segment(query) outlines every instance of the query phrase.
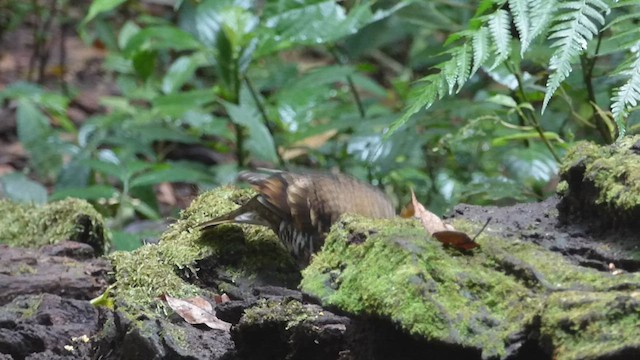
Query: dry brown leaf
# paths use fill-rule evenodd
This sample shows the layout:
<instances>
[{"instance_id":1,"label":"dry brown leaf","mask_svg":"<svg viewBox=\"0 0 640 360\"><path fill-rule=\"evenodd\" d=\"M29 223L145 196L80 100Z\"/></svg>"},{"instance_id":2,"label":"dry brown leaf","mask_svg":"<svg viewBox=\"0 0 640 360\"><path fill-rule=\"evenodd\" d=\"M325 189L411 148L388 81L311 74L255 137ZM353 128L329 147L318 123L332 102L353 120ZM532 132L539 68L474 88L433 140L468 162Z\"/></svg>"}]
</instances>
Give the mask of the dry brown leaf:
<instances>
[{"instance_id":1,"label":"dry brown leaf","mask_svg":"<svg viewBox=\"0 0 640 360\"><path fill-rule=\"evenodd\" d=\"M414 211L414 217L418 218L421 222L423 226L431 236L435 233L440 231L444 231L448 230L445 225L443 221L436 215L429 211L417 200L413 191L411 193L412 199L412 203Z\"/></svg>"},{"instance_id":2,"label":"dry brown leaf","mask_svg":"<svg viewBox=\"0 0 640 360\"><path fill-rule=\"evenodd\" d=\"M322 133L305 138L296 142L291 145L288 149L280 148L279 151L283 160L290 160L297 157L304 155L308 153L309 149L317 149L324 145L324 144L338 133L337 129L332 129Z\"/></svg>"},{"instance_id":3,"label":"dry brown leaf","mask_svg":"<svg viewBox=\"0 0 640 360\"><path fill-rule=\"evenodd\" d=\"M225 303L231 301L229 297L226 293L221 294L223 295L216 295L214 296L214 300L216 304L220 304Z\"/></svg>"},{"instance_id":4,"label":"dry brown leaf","mask_svg":"<svg viewBox=\"0 0 640 360\"><path fill-rule=\"evenodd\" d=\"M210 328L224 330L226 331L230 330L231 324L221 320L216 317L214 308L209 302L200 296L184 299L175 298L168 295L163 295L159 297L164 301L166 301L170 308L174 310L179 315L189 324L204 324Z\"/></svg>"},{"instance_id":5,"label":"dry brown leaf","mask_svg":"<svg viewBox=\"0 0 640 360\"><path fill-rule=\"evenodd\" d=\"M452 226L443 222L441 218L429 211L417 200L413 191L411 193L412 197L411 208L413 209L414 217L418 218L427 232L439 241L446 245L462 250L470 250L480 245L473 241L466 233L458 231Z\"/></svg>"}]
</instances>

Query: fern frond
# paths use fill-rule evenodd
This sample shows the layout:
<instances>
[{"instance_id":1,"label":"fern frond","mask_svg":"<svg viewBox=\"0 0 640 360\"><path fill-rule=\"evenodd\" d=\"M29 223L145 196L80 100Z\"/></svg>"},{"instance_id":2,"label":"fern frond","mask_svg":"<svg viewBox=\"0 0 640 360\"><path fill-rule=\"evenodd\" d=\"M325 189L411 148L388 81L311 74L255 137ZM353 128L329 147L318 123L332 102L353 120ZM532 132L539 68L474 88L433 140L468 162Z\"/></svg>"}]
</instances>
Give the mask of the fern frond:
<instances>
[{"instance_id":1,"label":"fern frond","mask_svg":"<svg viewBox=\"0 0 640 360\"><path fill-rule=\"evenodd\" d=\"M632 53L635 59L631 64L628 69L622 72L623 75L629 76L627 82L613 92L616 94L612 97L612 103L611 108L614 120L618 126L619 136L620 137L624 136L626 127L626 120L632 108L637 106L640 101L640 42L638 42Z\"/></svg>"},{"instance_id":2,"label":"fern frond","mask_svg":"<svg viewBox=\"0 0 640 360\"><path fill-rule=\"evenodd\" d=\"M510 53L511 45L510 18L508 12L502 9L498 9L494 14L490 15L489 24L489 28L495 44L497 54L497 58L491 68L492 69L496 67L509 57Z\"/></svg>"},{"instance_id":3,"label":"fern frond","mask_svg":"<svg viewBox=\"0 0 640 360\"><path fill-rule=\"evenodd\" d=\"M540 35L547 30L553 16L557 8L557 0L538 0L536 1L531 1L530 6L531 25L530 38L531 42ZM527 49L526 48L523 43L523 49Z\"/></svg>"},{"instance_id":4,"label":"fern frond","mask_svg":"<svg viewBox=\"0 0 640 360\"><path fill-rule=\"evenodd\" d=\"M586 50L588 41L592 39L598 32L598 27L597 22L600 26L604 24L604 18L600 12L606 12L610 9L605 3L600 0L579 0L559 3L559 6L563 11L554 18L555 25L551 27L549 39L556 39L550 46L556 48L550 60L550 68L552 72L547 82L547 88L543 102L542 111L544 112L552 96L561 84L568 76L572 70L572 61L579 55Z\"/></svg>"},{"instance_id":5,"label":"fern frond","mask_svg":"<svg viewBox=\"0 0 640 360\"><path fill-rule=\"evenodd\" d=\"M529 12L529 2L526 0L509 0L509 6L513 15L514 22L519 35L521 43L521 57L524 53L528 47L531 41L530 25L529 20L530 17Z\"/></svg>"},{"instance_id":6,"label":"fern frond","mask_svg":"<svg viewBox=\"0 0 640 360\"><path fill-rule=\"evenodd\" d=\"M443 74L439 73L426 76L420 80L420 85L417 87L411 90L407 103L411 104L405 111L402 117L392 123L385 136L389 136L406 123L410 118L413 115L424 108L429 108L437 100L441 99L446 93L446 86Z\"/></svg>"},{"instance_id":7,"label":"fern frond","mask_svg":"<svg viewBox=\"0 0 640 360\"><path fill-rule=\"evenodd\" d=\"M444 78L448 85L448 94L452 94L458 79L458 75L456 63L455 53L450 60L446 61L443 65L442 70L442 74Z\"/></svg>"},{"instance_id":8,"label":"fern frond","mask_svg":"<svg viewBox=\"0 0 640 360\"><path fill-rule=\"evenodd\" d=\"M473 50L473 67L470 76L473 76L477 71L484 63L488 58L490 53L489 36L489 31L487 27L483 25L473 36L472 42Z\"/></svg>"},{"instance_id":9,"label":"fern frond","mask_svg":"<svg viewBox=\"0 0 640 360\"><path fill-rule=\"evenodd\" d=\"M457 49L455 58L458 76L457 83L457 88L456 93L459 92L469 78L470 74L471 64L472 58L470 50L469 52L470 45L466 42Z\"/></svg>"}]
</instances>

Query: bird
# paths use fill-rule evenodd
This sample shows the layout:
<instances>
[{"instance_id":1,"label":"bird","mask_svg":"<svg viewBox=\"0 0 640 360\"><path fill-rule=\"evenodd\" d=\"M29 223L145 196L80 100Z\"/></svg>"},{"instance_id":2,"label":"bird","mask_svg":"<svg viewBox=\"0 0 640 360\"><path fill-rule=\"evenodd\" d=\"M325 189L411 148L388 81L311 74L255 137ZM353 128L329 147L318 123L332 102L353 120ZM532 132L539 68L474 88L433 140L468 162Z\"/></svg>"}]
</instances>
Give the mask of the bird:
<instances>
[{"instance_id":1,"label":"bird","mask_svg":"<svg viewBox=\"0 0 640 360\"><path fill-rule=\"evenodd\" d=\"M317 172L292 172L275 170L268 172L243 171L238 176L238 181L249 184L259 193L234 211L197 225L202 232L222 224L235 223L261 225L271 228L302 269L310 263L312 255L321 248L331 227L342 214L348 213L360 215L371 218L391 218L395 216L395 208L387 196L377 188L346 175Z\"/></svg>"}]
</instances>

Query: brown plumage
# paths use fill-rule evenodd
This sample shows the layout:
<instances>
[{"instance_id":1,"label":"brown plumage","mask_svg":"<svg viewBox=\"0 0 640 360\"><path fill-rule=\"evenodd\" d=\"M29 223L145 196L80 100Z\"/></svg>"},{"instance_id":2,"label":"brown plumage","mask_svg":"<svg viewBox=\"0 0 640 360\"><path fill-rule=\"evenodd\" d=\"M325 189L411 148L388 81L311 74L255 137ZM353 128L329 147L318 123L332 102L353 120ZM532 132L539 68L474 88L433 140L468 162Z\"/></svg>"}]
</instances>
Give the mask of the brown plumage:
<instances>
[{"instance_id":1,"label":"brown plumage","mask_svg":"<svg viewBox=\"0 0 640 360\"><path fill-rule=\"evenodd\" d=\"M302 267L307 265L312 254L320 249L332 224L344 213L352 213L374 218L389 218L395 215L394 207L389 200L382 192L375 188L345 175L320 173L297 173L278 171L269 173L244 172L239 175L238 180L250 183L259 194L234 211L199 225L201 231L225 223L244 223L268 226L277 234L281 241Z\"/></svg>"}]
</instances>

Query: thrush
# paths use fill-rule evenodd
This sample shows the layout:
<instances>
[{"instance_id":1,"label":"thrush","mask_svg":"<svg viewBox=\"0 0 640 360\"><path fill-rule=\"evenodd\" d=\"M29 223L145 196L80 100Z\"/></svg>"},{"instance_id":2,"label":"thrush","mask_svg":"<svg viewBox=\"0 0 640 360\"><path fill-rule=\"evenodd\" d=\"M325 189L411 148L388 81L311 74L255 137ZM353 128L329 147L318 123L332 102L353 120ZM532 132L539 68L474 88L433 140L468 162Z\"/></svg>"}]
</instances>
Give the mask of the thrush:
<instances>
[{"instance_id":1,"label":"thrush","mask_svg":"<svg viewBox=\"0 0 640 360\"><path fill-rule=\"evenodd\" d=\"M236 210L198 225L202 231L221 224L232 223L242 223L266 226L272 229L301 267L308 265L312 254L320 249L330 228L343 213L357 214L372 218L392 218L395 214L394 207L384 193L374 187L342 174L312 173L300 173L278 171L270 173L244 172L238 176L238 180L248 183L259 193Z\"/></svg>"}]
</instances>

